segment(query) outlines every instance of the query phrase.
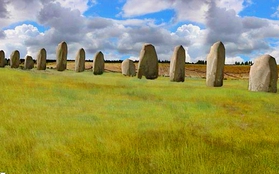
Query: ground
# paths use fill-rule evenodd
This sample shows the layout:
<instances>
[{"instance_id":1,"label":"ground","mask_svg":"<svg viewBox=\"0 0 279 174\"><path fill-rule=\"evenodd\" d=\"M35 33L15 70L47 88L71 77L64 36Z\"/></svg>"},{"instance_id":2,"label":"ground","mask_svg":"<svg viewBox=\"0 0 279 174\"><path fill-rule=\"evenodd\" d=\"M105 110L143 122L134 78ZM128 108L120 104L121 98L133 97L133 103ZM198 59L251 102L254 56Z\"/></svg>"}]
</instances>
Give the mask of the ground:
<instances>
[{"instance_id":1,"label":"ground","mask_svg":"<svg viewBox=\"0 0 279 174\"><path fill-rule=\"evenodd\" d=\"M224 78L227 79L247 79L249 78L249 74L250 66L248 65L225 65L224 73ZM192 64L186 64L185 66L186 70L185 71L186 77L192 77L205 78L206 74L206 65ZM108 72L116 72L121 73L121 63L105 63L105 70ZM160 63L159 66L159 75L162 76L168 76L169 72L169 64L167 63ZM68 70L74 70L74 65L75 67L74 61L68 61L67 66ZM88 69L92 68L92 62L86 62L86 69ZM55 63L51 63L46 67L50 68L54 68L55 67ZM135 64L137 68L137 63L135 63Z\"/></svg>"}]
</instances>

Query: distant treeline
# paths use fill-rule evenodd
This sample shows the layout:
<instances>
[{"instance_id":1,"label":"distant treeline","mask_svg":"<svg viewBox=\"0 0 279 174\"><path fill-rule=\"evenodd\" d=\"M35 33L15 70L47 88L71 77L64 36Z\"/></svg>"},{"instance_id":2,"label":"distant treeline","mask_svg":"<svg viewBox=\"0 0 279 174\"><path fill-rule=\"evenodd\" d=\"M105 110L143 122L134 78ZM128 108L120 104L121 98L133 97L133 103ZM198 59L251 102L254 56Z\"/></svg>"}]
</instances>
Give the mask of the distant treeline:
<instances>
[{"instance_id":1,"label":"distant treeline","mask_svg":"<svg viewBox=\"0 0 279 174\"><path fill-rule=\"evenodd\" d=\"M239 62L237 61L233 64L236 65L253 65L253 62L251 61ZM208 62L204 60L199 60L195 63L190 63L193 64L205 64Z\"/></svg>"},{"instance_id":2,"label":"distant treeline","mask_svg":"<svg viewBox=\"0 0 279 174\"><path fill-rule=\"evenodd\" d=\"M253 65L253 62L251 61L239 62L237 61L233 64L236 65ZM197 64L206 65L207 61L203 60L198 60L198 61L194 63L195 62L189 63L191 62L186 62L186 64ZM106 63L122 63L123 60L105 60ZM49 63L53 63L57 61L54 59L47 59L46 62ZM157 62L162 63L170 63L170 61L168 60L160 60ZM11 64L10 63L10 59L5 58L7 59L5 59L7 65ZM25 59L20 59L20 63L24 63ZM76 60L66 60L70 62L74 62ZM86 62L93 62L93 60L86 60ZM140 62L138 60L134 60L135 64L136 63ZM36 60L34 60L34 63L36 63Z\"/></svg>"},{"instance_id":3,"label":"distant treeline","mask_svg":"<svg viewBox=\"0 0 279 174\"><path fill-rule=\"evenodd\" d=\"M253 62L252 61L238 62L236 60L235 65L253 65Z\"/></svg>"}]
</instances>

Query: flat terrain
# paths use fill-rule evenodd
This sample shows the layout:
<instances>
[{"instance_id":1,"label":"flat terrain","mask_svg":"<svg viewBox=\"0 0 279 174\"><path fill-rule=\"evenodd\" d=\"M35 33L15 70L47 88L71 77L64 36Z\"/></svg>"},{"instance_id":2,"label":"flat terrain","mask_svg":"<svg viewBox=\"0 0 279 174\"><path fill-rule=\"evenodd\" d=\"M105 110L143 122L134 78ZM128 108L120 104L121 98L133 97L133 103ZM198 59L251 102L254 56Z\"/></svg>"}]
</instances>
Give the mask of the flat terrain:
<instances>
[{"instance_id":1,"label":"flat terrain","mask_svg":"<svg viewBox=\"0 0 279 174\"><path fill-rule=\"evenodd\" d=\"M246 65L225 65L224 73L224 78L229 79L247 79L249 78L249 74L250 66ZM185 73L186 77L205 78L206 74L206 65L192 64L186 64L185 67L186 68ZM105 68L107 72L116 72L121 73L121 63L105 63ZM168 76L169 72L169 63L160 63L159 66L159 75L162 76ZM70 70L74 70L74 65L75 67L74 61L68 61L67 68ZM86 62L86 69L88 69L92 68L92 62ZM55 63L51 63L47 65L50 69L50 67L55 68ZM137 63L135 63L136 67L137 69Z\"/></svg>"},{"instance_id":2,"label":"flat terrain","mask_svg":"<svg viewBox=\"0 0 279 174\"><path fill-rule=\"evenodd\" d=\"M29 173L112 173L141 173L193 173L212 174L227 173L232 174L239 173L268 174L279 173L279 113L279 94L247 91L248 80L244 78L237 80L228 79L224 82L224 86L219 88L210 88L205 86L205 79L194 75L187 77L184 83L169 82L169 78L161 76L155 80L150 80L125 77L120 74L111 72L116 70L116 65L106 65L107 72L99 76L93 75L91 69L81 73L76 73L70 69L60 73L50 68L45 71L13 69L6 67L0 69L0 86L1 90L0 101L1 110L0 115L0 172L16 174ZM199 73L203 67L192 66L195 70L189 72Z\"/></svg>"}]
</instances>

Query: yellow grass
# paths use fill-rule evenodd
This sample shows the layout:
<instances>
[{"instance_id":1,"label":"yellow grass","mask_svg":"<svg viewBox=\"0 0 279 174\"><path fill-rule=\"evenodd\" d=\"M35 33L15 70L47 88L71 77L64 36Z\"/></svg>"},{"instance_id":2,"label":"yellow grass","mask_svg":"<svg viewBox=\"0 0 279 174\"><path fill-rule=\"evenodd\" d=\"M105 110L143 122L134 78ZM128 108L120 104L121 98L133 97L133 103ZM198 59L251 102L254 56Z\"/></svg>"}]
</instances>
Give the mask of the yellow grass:
<instances>
[{"instance_id":1,"label":"yellow grass","mask_svg":"<svg viewBox=\"0 0 279 174\"><path fill-rule=\"evenodd\" d=\"M1 93L0 97L1 106L0 121L0 172L13 173L279 173L279 147L279 98L278 94L262 93L251 92L247 90L248 80L225 80L223 88L209 88L205 86L205 80L200 78L187 78L184 83L172 83L165 77L150 81L145 79L127 78L118 73L106 73L100 76L94 76L90 70L79 74L72 71L58 72L54 70L39 71L35 70L27 71L7 68L0 69L1 80L0 80Z\"/></svg>"}]
</instances>

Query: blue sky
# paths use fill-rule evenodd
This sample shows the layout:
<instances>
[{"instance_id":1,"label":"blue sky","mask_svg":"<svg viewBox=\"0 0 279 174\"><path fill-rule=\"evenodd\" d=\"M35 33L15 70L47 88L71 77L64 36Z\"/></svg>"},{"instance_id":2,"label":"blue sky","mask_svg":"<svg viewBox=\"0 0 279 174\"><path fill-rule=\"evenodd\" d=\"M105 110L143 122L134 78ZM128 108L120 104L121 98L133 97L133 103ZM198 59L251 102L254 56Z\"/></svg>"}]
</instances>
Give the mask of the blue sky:
<instances>
[{"instance_id":1,"label":"blue sky","mask_svg":"<svg viewBox=\"0 0 279 174\"><path fill-rule=\"evenodd\" d=\"M205 60L211 45L220 40L224 43L226 50L226 63L233 63L237 61L250 61L263 54L271 54L279 63L279 0L264 1L260 0L154 0L147 1L137 0L21 0L0 0L0 49L4 50L8 59L12 51L16 49L20 51L22 58L30 54L35 60L37 53L41 48L46 48L48 55L48 59L55 59L55 50L59 42L66 41L69 49L68 59L74 59L77 52L80 48L84 48L86 52L86 59L93 59L96 52L102 51L107 59L120 59L129 58L134 60L138 59L140 49L144 43L152 43L155 47L160 60L169 60L176 45L183 45L187 52L187 62L194 62L201 60Z\"/></svg>"}]
</instances>

